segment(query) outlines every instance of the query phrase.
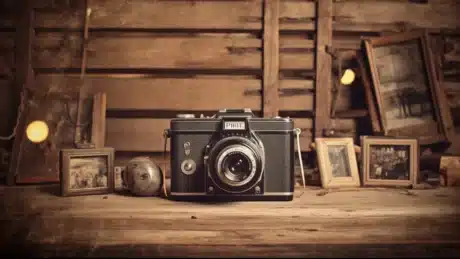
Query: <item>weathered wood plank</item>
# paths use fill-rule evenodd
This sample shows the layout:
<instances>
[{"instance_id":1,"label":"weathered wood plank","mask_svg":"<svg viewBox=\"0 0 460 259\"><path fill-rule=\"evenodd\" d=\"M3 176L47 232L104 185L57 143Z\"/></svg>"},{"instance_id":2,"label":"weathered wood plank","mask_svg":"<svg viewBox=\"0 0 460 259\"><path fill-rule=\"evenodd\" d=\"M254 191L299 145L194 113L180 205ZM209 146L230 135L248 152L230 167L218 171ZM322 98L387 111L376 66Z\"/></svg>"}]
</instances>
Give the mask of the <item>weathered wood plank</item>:
<instances>
[{"instance_id":1,"label":"weathered wood plank","mask_svg":"<svg viewBox=\"0 0 460 259\"><path fill-rule=\"evenodd\" d=\"M136 34L104 34L91 34L89 39L88 50L87 68L178 68L201 69L262 69L262 41L243 34L203 35L195 37L153 37ZM79 34L51 33L39 33L35 43L35 50L33 62L34 68L79 68L81 61L81 38ZM314 54L308 51L300 53L282 53L280 57L280 69L313 69Z\"/></svg>"},{"instance_id":2,"label":"weathered wood plank","mask_svg":"<svg viewBox=\"0 0 460 259\"><path fill-rule=\"evenodd\" d=\"M201 111L215 111L224 107L229 108L235 108L246 107L255 110L261 110L262 104L262 88L261 81L257 79L242 78L230 76L226 77L192 78L135 78L113 77L88 75L83 85L78 75L38 74L36 78L36 88L41 89L47 89L51 93L61 93L65 88L69 96L76 96L76 90L84 86L90 94L104 91L107 95L107 108L123 110L178 110ZM279 80L279 111L312 111L314 106L313 89L313 82L309 80L286 80ZM344 91L337 101L338 110L348 109L351 105L350 91ZM219 95L225 98L214 98Z\"/></svg>"},{"instance_id":3,"label":"weathered wood plank","mask_svg":"<svg viewBox=\"0 0 460 259\"><path fill-rule=\"evenodd\" d=\"M75 255L75 249L80 249L78 254L92 256L104 256L100 248L116 256L124 253L123 248L129 252L149 256L172 256L215 257L222 253L235 257L248 256L259 257L268 255L294 257L318 257L329 256L346 257L352 255L373 257L383 254L387 257L402 256L413 257L414 250L421 256L437 257L440 253L454 257L458 254L459 233L453 230L459 225L458 189L454 188L403 191L378 188L330 191L325 195L318 195L325 192L312 188L296 189L293 202L228 203L223 206L212 206L208 204L175 202L155 197L143 198L118 195L71 197L64 199L53 194L59 185L40 187L21 187L1 190L6 210L0 222L5 240L14 235L24 238L26 248L29 241L43 245L42 249L35 248L49 256L57 251L67 250L66 255ZM27 226L25 233L20 232L20 226ZM427 249L413 249L415 244ZM357 248L367 247L367 254ZM346 251L338 254L337 249Z\"/></svg>"},{"instance_id":4,"label":"weathered wood plank","mask_svg":"<svg viewBox=\"0 0 460 259\"><path fill-rule=\"evenodd\" d=\"M332 18L333 4L332 0L323 0L317 2L317 27L316 50L316 67L315 87L316 91L315 102L315 137L321 137L323 130L327 129L330 118L330 90L332 86L332 60L330 55L326 51L327 46L332 43Z\"/></svg>"},{"instance_id":5,"label":"weathered wood plank","mask_svg":"<svg viewBox=\"0 0 460 259\"><path fill-rule=\"evenodd\" d=\"M91 22L93 28L135 28L168 29L172 28L185 29L253 29L258 30L262 29L263 21L262 0L246 1L199 1L195 2L183 1L159 1L137 0L132 1L114 0L109 3L105 0L96 0L91 2L92 15ZM62 3L57 3L53 6L51 1L42 1L35 6L38 10L36 14L37 20L36 26L52 28L81 28L82 17L83 13L81 3L74 1L69 5ZM315 13L314 3L306 1L282 1L280 5L280 25L282 30L313 30Z\"/></svg>"},{"instance_id":6,"label":"weathered wood plank","mask_svg":"<svg viewBox=\"0 0 460 259\"><path fill-rule=\"evenodd\" d=\"M18 21L15 34L15 85L14 85L12 98L14 107L20 107L22 93L24 88L29 88L33 81L33 72L31 64L32 56L32 45L34 34L32 26L34 22L32 10L32 0L26 0L22 2L24 8L20 8L17 13L18 17ZM7 185L13 185L21 176L19 168L22 163L23 142L25 142L24 138L27 120L27 110L20 113L16 112L16 116L19 116L16 130L17 134L15 136L13 144L11 157L7 179ZM30 168L28 169L30 173Z\"/></svg>"},{"instance_id":7,"label":"weathered wood plank","mask_svg":"<svg viewBox=\"0 0 460 259\"><path fill-rule=\"evenodd\" d=\"M281 51L285 50L303 52L312 51L315 47L315 41L310 39L303 38L298 36L286 36L282 35L280 38L280 49ZM334 36L332 41L332 45L335 49L342 50L356 50L360 48L361 40L359 36L351 37Z\"/></svg>"},{"instance_id":8,"label":"weathered wood plank","mask_svg":"<svg viewBox=\"0 0 460 259\"><path fill-rule=\"evenodd\" d=\"M280 0L274 0L270 1L264 1L264 16L263 39L263 76L262 80L263 86L262 90L263 94L262 102L263 117L272 117L277 116L280 108L279 103L278 85L279 81L280 58L279 33L279 24Z\"/></svg>"},{"instance_id":9,"label":"weathered wood plank","mask_svg":"<svg viewBox=\"0 0 460 259\"><path fill-rule=\"evenodd\" d=\"M411 3L407 1L382 1L339 1L334 3L334 30L351 31L399 31L410 28L430 28L437 29L441 28L452 29L458 29L460 22L458 19L458 13L460 13L460 3L453 1L444 1L430 2L423 4Z\"/></svg>"},{"instance_id":10,"label":"weathered wood plank","mask_svg":"<svg viewBox=\"0 0 460 259\"><path fill-rule=\"evenodd\" d=\"M115 148L115 150L120 151L154 152L158 152L163 151L163 130L169 128L170 119L127 119L107 118L106 146ZM294 126L299 128L302 130L301 139L301 150L309 150L312 136L312 119L308 119L294 118ZM350 119L334 119L335 128L340 131L356 132L356 126L354 120Z\"/></svg>"},{"instance_id":11,"label":"weathered wood plank","mask_svg":"<svg viewBox=\"0 0 460 259\"><path fill-rule=\"evenodd\" d=\"M95 148L103 148L105 145L106 120L106 112L107 96L105 92L99 92L94 95L93 100L92 110L91 131L91 142Z\"/></svg>"}]
</instances>

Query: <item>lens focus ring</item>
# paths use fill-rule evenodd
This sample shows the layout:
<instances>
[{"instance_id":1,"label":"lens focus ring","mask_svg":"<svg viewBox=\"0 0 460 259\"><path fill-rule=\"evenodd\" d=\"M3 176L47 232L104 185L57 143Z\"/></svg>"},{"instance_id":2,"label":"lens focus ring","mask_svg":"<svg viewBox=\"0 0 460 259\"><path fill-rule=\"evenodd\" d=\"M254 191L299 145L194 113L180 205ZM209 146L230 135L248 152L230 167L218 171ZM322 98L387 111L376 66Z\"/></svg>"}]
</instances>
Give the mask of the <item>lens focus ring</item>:
<instances>
[{"instance_id":1,"label":"lens focus ring","mask_svg":"<svg viewBox=\"0 0 460 259\"><path fill-rule=\"evenodd\" d=\"M256 159L252 150L244 145L230 145L222 150L217 157L217 161L216 166L217 175L221 181L230 186L241 186L246 184L251 181L255 174L257 169L257 164Z\"/></svg>"}]
</instances>

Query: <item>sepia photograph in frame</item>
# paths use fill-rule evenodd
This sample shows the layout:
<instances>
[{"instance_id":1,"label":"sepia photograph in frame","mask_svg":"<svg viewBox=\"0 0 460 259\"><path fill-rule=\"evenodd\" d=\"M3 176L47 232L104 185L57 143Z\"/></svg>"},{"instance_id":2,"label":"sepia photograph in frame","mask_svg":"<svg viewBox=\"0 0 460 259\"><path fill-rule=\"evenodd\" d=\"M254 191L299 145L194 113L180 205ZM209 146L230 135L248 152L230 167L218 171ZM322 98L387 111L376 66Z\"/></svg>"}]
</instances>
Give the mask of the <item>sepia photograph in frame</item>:
<instances>
[{"instance_id":1,"label":"sepia photograph in frame","mask_svg":"<svg viewBox=\"0 0 460 259\"><path fill-rule=\"evenodd\" d=\"M417 137L421 144L429 144L448 140L453 135L452 118L446 100L445 93L436 78L436 72L428 41L428 34L423 31L413 31L415 32L400 33L372 39L366 39L364 43L365 53L369 68L371 82L381 125L382 135L398 137Z\"/></svg>"},{"instance_id":2,"label":"sepia photograph in frame","mask_svg":"<svg viewBox=\"0 0 460 259\"><path fill-rule=\"evenodd\" d=\"M379 137L375 136L361 136L362 158L362 164L363 186L407 187L417 185L419 168L419 143L417 139L411 138Z\"/></svg>"},{"instance_id":3,"label":"sepia photograph in frame","mask_svg":"<svg viewBox=\"0 0 460 259\"><path fill-rule=\"evenodd\" d=\"M315 142L319 169L321 177L321 183L323 188L355 187L360 187L360 181L359 174L353 139L351 138L316 138Z\"/></svg>"},{"instance_id":4,"label":"sepia photograph in frame","mask_svg":"<svg viewBox=\"0 0 460 259\"><path fill-rule=\"evenodd\" d=\"M61 170L60 174L61 196L93 195L102 194L108 194L114 192L114 165L114 148L98 148L96 149L61 149Z\"/></svg>"}]
</instances>

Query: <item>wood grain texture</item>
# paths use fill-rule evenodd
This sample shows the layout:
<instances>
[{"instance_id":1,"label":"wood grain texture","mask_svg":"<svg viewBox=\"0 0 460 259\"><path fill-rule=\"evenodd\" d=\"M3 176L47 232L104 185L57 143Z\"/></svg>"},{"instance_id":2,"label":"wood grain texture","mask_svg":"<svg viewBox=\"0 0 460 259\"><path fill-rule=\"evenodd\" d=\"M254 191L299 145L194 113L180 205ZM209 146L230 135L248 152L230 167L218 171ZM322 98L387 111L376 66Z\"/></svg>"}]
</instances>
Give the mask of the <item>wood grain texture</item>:
<instances>
[{"instance_id":1,"label":"wood grain texture","mask_svg":"<svg viewBox=\"0 0 460 259\"><path fill-rule=\"evenodd\" d=\"M245 77L230 76L186 78L141 78L137 75L119 75L112 74L103 76L88 75L84 82L84 86L90 93L105 92L107 96L107 108L123 110L178 110L201 111L215 111L223 107L232 108L246 107L255 110L261 110L262 104L262 85L261 80ZM279 81L279 111L313 111L314 97L313 80L300 80L284 79ZM65 89L71 95L71 91L79 88L81 81L78 75L48 74L38 74L36 78L37 88L47 87L51 93L58 93ZM337 103L338 109L345 110L351 106L351 96L345 91ZM226 98L214 98L219 95Z\"/></svg>"},{"instance_id":2,"label":"wood grain texture","mask_svg":"<svg viewBox=\"0 0 460 259\"><path fill-rule=\"evenodd\" d=\"M262 41L247 34L203 34L193 37L181 36L175 37L155 36L143 34L91 34L88 45L88 51L87 68L172 68L205 69L262 69ZM81 63L81 36L74 33L38 33L35 43L33 64L34 68L79 68ZM280 69L313 69L314 56L311 51L296 53L283 53L280 57Z\"/></svg>"},{"instance_id":3,"label":"wood grain texture","mask_svg":"<svg viewBox=\"0 0 460 259\"><path fill-rule=\"evenodd\" d=\"M457 29L460 25L458 18L458 13L460 13L460 4L456 1L442 1L430 2L423 4L411 3L407 1L391 1L386 0L382 1L339 1L334 3L334 23L333 27L335 30L350 31L400 31L413 28L430 28L437 29L441 28L452 29Z\"/></svg>"},{"instance_id":4,"label":"wood grain texture","mask_svg":"<svg viewBox=\"0 0 460 259\"><path fill-rule=\"evenodd\" d=\"M169 128L170 119L129 119L107 118L106 146L115 148L116 151L158 152L163 150L163 131ZM302 130L301 137L301 149L307 151L308 151L312 136L312 119L294 118L294 126L299 128ZM335 128L339 131L344 131L353 133L356 132L356 126L354 120L350 119L334 119Z\"/></svg>"},{"instance_id":5,"label":"wood grain texture","mask_svg":"<svg viewBox=\"0 0 460 259\"><path fill-rule=\"evenodd\" d=\"M24 88L29 88L33 83L33 79L34 75L31 63L32 57L32 45L34 34L32 26L34 22L34 19L32 11L32 0L26 0L22 2L23 6L17 14L18 21L15 33L15 71L15 84L13 88L13 93L12 97L13 103L13 107L20 107L22 93ZM20 176L21 171L20 168L23 149L24 138L28 114L29 110L25 110L21 113L16 113L15 117L19 116L18 123L16 130L17 133L14 138L7 182L8 185L13 185Z\"/></svg>"},{"instance_id":6,"label":"wood grain texture","mask_svg":"<svg viewBox=\"0 0 460 259\"><path fill-rule=\"evenodd\" d=\"M328 127L330 114L330 105L331 97L330 90L332 86L332 58L326 51L326 47L332 43L332 18L333 4L332 0L317 1L317 26L316 49L316 64L315 90L316 88L315 97L315 138L321 136L323 131Z\"/></svg>"},{"instance_id":7,"label":"wood grain texture","mask_svg":"<svg viewBox=\"0 0 460 259\"><path fill-rule=\"evenodd\" d=\"M105 147L106 123L107 94L103 92L99 92L94 95L93 100L92 111L91 134L91 143L95 145L95 148L101 148Z\"/></svg>"},{"instance_id":8,"label":"wood grain texture","mask_svg":"<svg viewBox=\"0 0 460 259\"><path fill-rule=\"evenodd\" d=\"M241 1L198 1L194 2L182 1L160 1L138 0L131 1L117 0L96 0L91 2L92 13L91 18L91 26L97 28L137 28L164 29L177 28L184 29L188 28L197 29L242 29L261 30L263 25L263 9L261 0ZM64 3L52 5L52 1L41 1L35 5L38 10L36 14L37 18L37 27L60 28L81 28L83 14L81 4L76 1L69 6ZM280 5L280 25L282 30L313 30L315 13L314 3L307 1L282 1Z\"/></svg>"},{"instance_id":9,"label":"wood grain texture","mask_svg":"<svg viewBox=\"0 0 460 259\"><path fill-rule=\"evenodd\" d=\"M278 87L279 79L280 59L280 55L279 51L280 47L279 40L279 24L280 0L273 0L271 1L264 1L264 16L263 39L263 86L262 90L263 94L263 101L262 108L264 117L272 117L277 116L280 108L279 103Z\"/></svg>"},{"instance_id":10,"label":"wood grain texture","mask_svg":"<svg viewBox=\"0 0 460 259\"><path fill-rule=\"evenodd\" d=\"M389 257L418 255L425 256L456 255L460 236L456 229L459 223L458 188L443 188L431 190L396 190L379 188L340 190L320 195L324 191L312 188L295 190L295 199L291 202L241 202L216 205L196 203L175 202L155 197L142 198L116 194L62 198L53 194L59 185L39 187L22 187L1 190L5 211L1 214L2 244L10 244L10 239L13 235L23 247L34 244L43 246L37 252L48 254L64 253L70 255L71 248L80 248L78 254L84 256L124 255L121 245L136 255L148 257L178 256L215 257L224 254L228 256L277 257L324 257L335 255L339 257L356 256L378 257L384 255ZM416 244L430 248L425 250L413 250L409 248ZM442 244L450 244L457 249L443 247ZM364 247L371 245L376 246L366 252Z\"/></svg>"}]
</instances>

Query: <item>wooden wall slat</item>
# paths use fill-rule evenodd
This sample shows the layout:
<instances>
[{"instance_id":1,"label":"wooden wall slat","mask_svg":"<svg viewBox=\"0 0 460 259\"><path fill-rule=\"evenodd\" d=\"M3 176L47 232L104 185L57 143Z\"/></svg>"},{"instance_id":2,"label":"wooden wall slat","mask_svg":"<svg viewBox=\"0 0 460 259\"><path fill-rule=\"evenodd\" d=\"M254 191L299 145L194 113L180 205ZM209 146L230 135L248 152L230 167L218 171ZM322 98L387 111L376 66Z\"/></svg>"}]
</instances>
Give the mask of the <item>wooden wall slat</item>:
<instances>
[{"instance_id":1,"label":"wooden wall slat","mask_svg":"<svg viewBox=\"0 0 460 259\"><path fill-rule=\"evenodd\" d=\"M91 5L92 12L91 19L91 27L104 28L139 28L162 29L176 28L211 29L253 29L260 30L262 26L262 0L242 1L164 1L134 0L130 1L120 0L113 0L109 3L105 0L92 0ZM53 6L51 1L41 1L35 5L38 11L36 11L37 27L81 28L82 18L83 13L81 3L76 2L68 6L62 3L57 3ZM300 29L305 30L313 30L315 13L314 3L306 1L283 1L280 5L280 25L282 30ZM76 13L64 10L81 10Z\"/></svg>"},{"instance_id":2,"label":"wooden wall slat","mask_svg":"<svg viewBox=\"0 0 460 259\"><path fill-rule=\"evenodd\" d=\"M115 36L102 36L90 35L88 50L87 68L178 68L209 69L260 69L262 65L262 40L254 38L243 37L239 34L231 34L197 37L153 37L126 34ZM39 33L34 45L35 50L33 64L35 68L79 68L81 63L81 37L77 34L55 33ZM309 70L313 68L314 56L312 51L303 51L298 53L286 52L281 51L280 60L280 69L302 69Z\"/></svg>"},{"instance_id":3,"label":"wooden wall slat","mask_svg":"<svg viewBox=\"0 0 460 259\"><path fill-rule=\"evenodd\" d=\"M301 49L305 50L314 49L314 44L315 44L314 40L306 39L299 37L286 37L280 36L280 49L302 50ZM334 36L333 38L332 45L335 49L342 50L354 50L360 48L361 40L359 36L352 37Z\"/></svg>"},{"instance_id":4,"label":"wooden wall slat","mask_svg":"<svg viewBox=\"0 0 460 259\"><path fill-rule=\"evenodd\" d=\"M102 92L107 93L107 109L134 110L168 110L213 111L223 108L238 108L245 107L260 111L262 106L261 80L235 77L201 78L128 78L90 76L85 79L84 87L91 93ZM280 111L312 111L314 103L313 82L309 80L280 80L279 105ZM36 87L41 89L48 88L50 93L58 93L65 89L72 91L79 88L81 81L78 75L38 74L36 78ZM344 110L350 107L348 91L343 91L341 98L337 100L338 110Z\"/></svg>"},{"instance_id":5,"label":"wooden wall slat","mask_svg":"<svg viewBox=\"0 0 460 259\"><path fill-rule=\"evenodd\" d=\"M317 25L316 50L316 62L315 67L316 71L315 86L316 91L315 102L315 137L321 137L324 130L328 128L330 117L331 97L330 90L332 86L332 58L326 51L326 47L332 43L332 18L333 4L332 0L322 0L317 2Z\"/></svg>"},{"instance_id":6,"label":"wooden wall slat","mask_svg":"<svg viewBox=\"0 0 460 259\"><path fill-rule=\"evenodd\" d=\"M338 1L334 3L334 22L333 26L334 30L353 31L400 31L403 27L414 28L430 28L437 29L441 28L456 29L459 27L460 23L458 16L460 12L460 3L457 1L439 1L433 2L429 1L425 4L411 3L407 1L373 0L375 1Z\"/></svg>"},{"instance_id":7,"label":"wooden wall slat","mask_svg":"<svg viewBox=\"0 0 460 259\"><path fill-rule=\"evenodd\" d=\"M118 151L143 152L159 152L163 151L163 130L169 128L170 119L122 119L108 118L107 122L106 145L114 148ZM302 129L301 140L301 150L309 150L309 148L312 138L311 127L312 129L312 119L301 119L298 118L294 119L295 127ZM336 124L338 130L343 129L351 132L355 131L355 125L353 120L335 120Z\"/></svg>"},{"instance_id":8,"label":"wooden wall slat","mask_svg":"<svg viewBox=\"0 0 460 259\"><path fill-rule=\"evenodd\" d=\"M264 15L263 38L263 63L262 94L263 92L262 105L263 117L273 117L278 115L280 107L280 100L278 93L278 89L280 65L279 29L279 24L280 0L273 0L271 1L264 1Z\"/></svg>"}]
</instances>

